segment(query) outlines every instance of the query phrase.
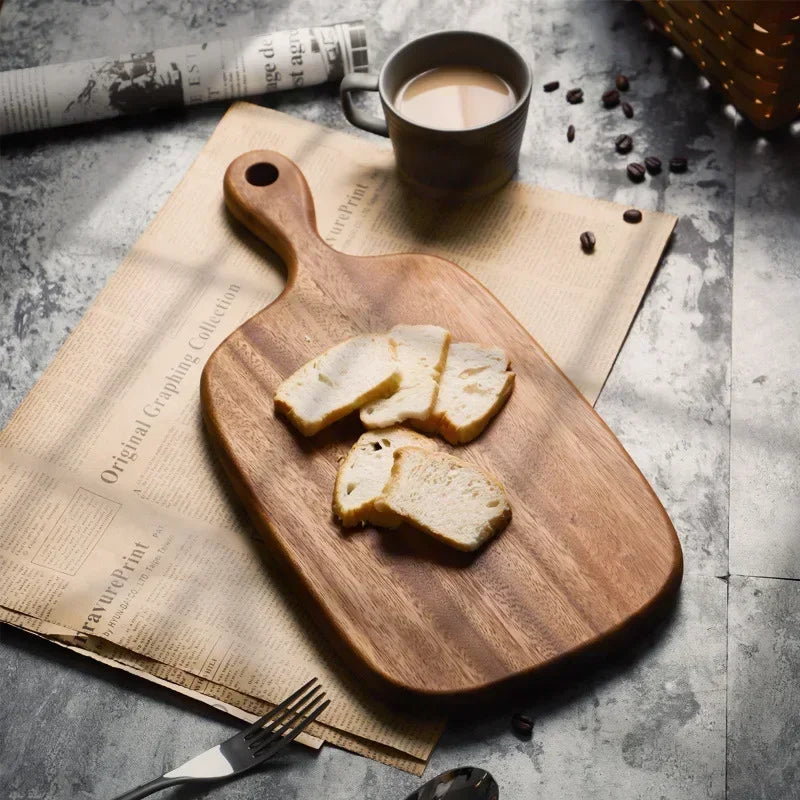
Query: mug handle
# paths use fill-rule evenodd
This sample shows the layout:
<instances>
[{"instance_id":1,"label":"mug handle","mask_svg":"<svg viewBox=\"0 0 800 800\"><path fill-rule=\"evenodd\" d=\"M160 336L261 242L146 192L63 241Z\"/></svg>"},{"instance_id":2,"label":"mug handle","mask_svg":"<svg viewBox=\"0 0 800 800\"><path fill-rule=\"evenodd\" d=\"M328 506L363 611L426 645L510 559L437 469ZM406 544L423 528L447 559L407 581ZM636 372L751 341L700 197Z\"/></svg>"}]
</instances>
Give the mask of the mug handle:
<instances>
[{"instance_id":1,"label":"mug handle","mask_svg":"<svg viewBox=\"0 0 800 800\"><path fill-rule=\"evenodd\" d=\"M353 125L367 131L383 136L389 137L387 124L385 120L364 112L356 108L352 102L351 91L378 91L379 76L374 74L353 72L346 75L340 84L340 98L345 117Z\"/></svg>"}]
</instances>

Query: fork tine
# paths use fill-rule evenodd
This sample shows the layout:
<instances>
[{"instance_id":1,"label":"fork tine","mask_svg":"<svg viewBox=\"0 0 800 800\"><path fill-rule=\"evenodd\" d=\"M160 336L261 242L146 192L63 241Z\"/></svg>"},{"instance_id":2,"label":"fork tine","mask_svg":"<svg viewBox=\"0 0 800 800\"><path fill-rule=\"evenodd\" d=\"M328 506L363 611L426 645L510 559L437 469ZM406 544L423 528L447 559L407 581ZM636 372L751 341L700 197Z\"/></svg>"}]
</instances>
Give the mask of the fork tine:
<instances>
[{"instance_id":1,"label":"fork tine","mask_svg":"<svg viewBox=\"0 0 800 800\"><path fill-rule=\"evenodd\" d=\"M256 741L262 740L268 735L275 731L278 726L284 727L286 719L290 717L296 712L298 708L304 708L306 703L321 691L321 687L317 685L311 688L311 690L298 700L294 704L283 710L281 714L259 730L245 737L246 742L251 749Z\"/></svg>"},{"instance_id":2,"label":"fork tine","mask_svg":"<svg viewBox=\"0 0 800 800\"><path fill-rule=\"evenodd\" d=\"M267 741L281 735L320 702L325 696L325 692L317 694L321 687L316 688L302 699L302 704L298 703L298 707L285 711L281 718L272 723L257 734L247 743L252 752L262 746ZM280 723L280 729L276 728Z\"/></svg>"},{"instance_id":3,"label":"fork tine","mask_svg":"<svg viewBox=\"0 0 800 800\"><path fill-rule=\"evenodd\" d=\"M317 681L315 677L283 701L238 734L244 738L247 739L263 727L271 718L277 714L281 714L290 705L303 693Z\"/></svg>"},{"instance_id":4,"label":"fork tine","mask_svg":"<svg viewBox=\"0 0 800 800\"><path fill-rule=\"evenodd\" d=\"M281 727L271 726L271 730L266 730L250 742L249 745L251 752L261 748L280 737L285 733L324 699L326 693L322 692L321 694L317 695L301 707L296 709L290 719L287 719L280 724Z\"/></svg>"},{"instance_id":5,"label":"fork tine","mask_svg":"<svg viewBox=\"0 0 800 800\"><path fill-rule=\"evenodd\" d=\"M318 706L312 713L307 716L285 736L278 734L278 739L270 746L266 744L266 752L263 746L258 751L253 753L253 757L261 761L266 760L281 750L291 742L327 708L330 704L330 700L326 700L322 705Z\"/></svg>"}]
</instances>

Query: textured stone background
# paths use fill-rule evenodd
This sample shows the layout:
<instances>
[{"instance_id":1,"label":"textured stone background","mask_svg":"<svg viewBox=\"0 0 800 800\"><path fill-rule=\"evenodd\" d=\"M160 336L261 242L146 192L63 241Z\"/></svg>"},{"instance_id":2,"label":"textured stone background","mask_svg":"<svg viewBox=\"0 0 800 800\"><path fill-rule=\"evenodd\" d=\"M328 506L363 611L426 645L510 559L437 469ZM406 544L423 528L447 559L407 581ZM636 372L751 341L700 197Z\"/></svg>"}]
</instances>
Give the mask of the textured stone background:
<instances>
[{"instance_id":1,"label":"textured stone background","mask_svg":"<svg viewBox=\"0 0 800 800\"><path fill-rule=\"evenodd\" d=\"M530 797L665 800L800 798L800 378L800 126L765 138L743 123L706 87L691 64L643 27L643 12L635 2L449 2L442 0L292 0L201 3L197 0L7 0L0 14L0 68L7 69L352 18L366 19L373 63L379 65L393 48L411 37L447 26L479 29L509 40L533 62L535 84L519 179L679 215L680 222L597 406L652 484L677 527L684 549L687 572L677 612L666 629L584 681L529 705L536 724L531 741L520 741L509 731L508 710L449 726L425 776L461 763L490 768L507 799ZM6 139L0 143L0 425L7 420L150 219L154 216L216 125L225 107L211 106ZM16 799L109 797L165 770L236 729L233 722L161 690L4 627L0 647L0 796ZM172 797L401 799L419 783L411 776L328 747L317 756L296 747L287 757L226 787L174 790ZM691 170L630 185L610 142L620 131L633 134L637 155L687 155ZM347 129L332 86L267 97L264 104L340 129ZM619 70L631 76L635 119L600 110L598 98ZM551 79L585 88L586 103L568 106L561 92L546 96L537 87ZM569 122L578 128L573 145L564 138Z\"/></svg>"}]
</instances>

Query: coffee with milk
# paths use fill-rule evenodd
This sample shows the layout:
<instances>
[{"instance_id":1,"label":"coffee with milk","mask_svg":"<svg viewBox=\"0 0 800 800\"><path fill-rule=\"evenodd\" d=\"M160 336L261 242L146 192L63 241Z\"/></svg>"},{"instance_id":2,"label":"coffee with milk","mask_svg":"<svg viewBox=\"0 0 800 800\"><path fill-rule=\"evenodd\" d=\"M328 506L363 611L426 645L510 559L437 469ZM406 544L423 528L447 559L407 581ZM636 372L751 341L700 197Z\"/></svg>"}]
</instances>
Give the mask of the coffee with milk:
<instances>
[{"instance_id":1,"label":"coffee with milk","mask_svg":"<svg viewBox=\"0 0 800 800\"><path fill-rule=\"evenodd\" d=\"M470 66L444 66L427 70L405 82L394 98L394 104L398 112L407 119L421 126L443 130L460 130L478 127L492 122L502 117L513 108L518 99L511 86L496 73Z\"/></svg>"}]
</instances>

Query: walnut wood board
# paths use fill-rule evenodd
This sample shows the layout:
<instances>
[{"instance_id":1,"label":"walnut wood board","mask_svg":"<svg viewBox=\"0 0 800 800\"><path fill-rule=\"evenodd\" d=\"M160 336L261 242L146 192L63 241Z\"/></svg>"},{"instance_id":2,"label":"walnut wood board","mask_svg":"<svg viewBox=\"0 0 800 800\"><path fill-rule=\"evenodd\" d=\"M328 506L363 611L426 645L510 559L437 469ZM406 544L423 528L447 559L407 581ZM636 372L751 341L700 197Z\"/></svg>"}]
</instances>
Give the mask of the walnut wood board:
<instances>
[{"instance_id":1,"label":"walnut wood board","mask_svg":"<svg viewBox=\"0 0 800 800\"><path fill-rule=\"evenodd\" d=\"M457 265L434 256L415 254L357 257L334 251L317 234L313 200L303 175L292 161L273 151L254 151L237 158L226 171L225 200L232 215L283 258L289 275L284 293L225 340L206 363L201 384L202 413L211 438L240 497L274 554L279 558L335 645L380 686L432 697L461 699L531 675L569 655L581 652L643 619L677 590L682 574L682 553L673 526L648 483L610 430L543 350L490 292ZM504 409L481 436L465 447L447 448L498 476L507 489L514 519L505 531L476 553L460 553L411 528L342 530L331 513L331 498L337 467L362 430L356 414L307 439L274 411L272 398L279 383L309 359L354 334L385 331L397 323L440 325L450 330L454 339L504 347L517 377L515 389Z\"/></svg>"}]
</instances>

